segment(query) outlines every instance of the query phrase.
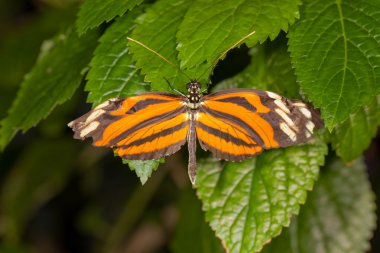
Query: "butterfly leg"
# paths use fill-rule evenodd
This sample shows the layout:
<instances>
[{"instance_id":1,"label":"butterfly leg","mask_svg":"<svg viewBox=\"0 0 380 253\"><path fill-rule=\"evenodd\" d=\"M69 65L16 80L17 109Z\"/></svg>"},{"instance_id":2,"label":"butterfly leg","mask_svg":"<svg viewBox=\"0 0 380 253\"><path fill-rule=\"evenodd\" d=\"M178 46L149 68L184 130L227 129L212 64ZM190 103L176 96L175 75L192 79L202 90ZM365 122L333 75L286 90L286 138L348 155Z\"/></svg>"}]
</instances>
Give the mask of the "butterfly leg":
<instances>
[{"instance_id":1,"label":"butterfly leg","mask_svg":"<svg viewBox=\"0 0 380 253\"><path fill-rule=\"evenodd\" d=\"M187 112L189 113L190 118L188 134L188 145L189 157L188 172L190 179L193 185L195 183L196 175L196 140L195 121L195 112L191 111Z\"/></svg>"}]
</instances>

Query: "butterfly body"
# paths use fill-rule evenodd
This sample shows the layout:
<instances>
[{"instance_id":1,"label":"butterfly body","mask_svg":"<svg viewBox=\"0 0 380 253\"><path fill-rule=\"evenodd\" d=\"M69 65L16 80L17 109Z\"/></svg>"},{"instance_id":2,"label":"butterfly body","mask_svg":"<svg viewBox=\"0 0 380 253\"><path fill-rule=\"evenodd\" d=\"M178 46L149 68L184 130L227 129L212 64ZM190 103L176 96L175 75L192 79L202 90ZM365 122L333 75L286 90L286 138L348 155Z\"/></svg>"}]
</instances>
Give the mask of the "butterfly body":
<instances>
[{"instance_id":1,"label":"butterfly body","mask_svg":"<svg viewBox=\"0 0 380 253\"><path fill-rule=\"evenodd\" d=\"M175 153L187 142L189 153L189 164L188 168L190 179L194 184L196 172L196 140L198 140L202 149L211 151L217 158L232 161L241 161L259 154L265 149L284 147L302 143L312 138L313 130L322 126L318 112L310 106L298 100L287 99L275 93L251 89L231 89L203 95L200 83L192 81L187 84L188 95L184 96L163 92L153 92L139 95L132 97L111 99L96 107L88 113L69 123L69 127L73 128L75 133L73 138L84 139L92 136L94 146L106 146L114 148L114 152L122 158L136 160L148 160L155 159Z\"/></svg>"}]
</instances>

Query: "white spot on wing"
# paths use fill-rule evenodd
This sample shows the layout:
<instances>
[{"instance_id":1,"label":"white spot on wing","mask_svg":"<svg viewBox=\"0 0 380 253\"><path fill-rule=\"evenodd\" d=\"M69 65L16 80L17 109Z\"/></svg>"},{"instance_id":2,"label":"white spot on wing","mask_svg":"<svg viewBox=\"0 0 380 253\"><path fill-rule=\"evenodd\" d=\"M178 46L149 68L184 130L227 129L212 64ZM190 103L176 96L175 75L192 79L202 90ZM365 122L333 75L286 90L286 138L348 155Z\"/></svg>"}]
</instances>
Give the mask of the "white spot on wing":
<instances>
[{"instance_id":1,"label":"white spot on wing","mask_svg":"<svg viewBox=\"0 0 380 253\"><path fill-rule=\"evenodd\" d=\"M309 121L308 122L306 125L306 128L312 133L315 126L315 124L313 122Z\"/></svg>"},{"instance_id":2,"label":"white spot on wing","mask_svg":"<svg viewBox=\"0 0 380 253\"><path fill-rule=\"evenodd\" d=\"M96 110L101 109L111 104L111 102L115 102L117 99L118 98L114 98L110 99L100 104L93 109Z\"/></svg>"},{"instance_id":3,"label":"white spot on wing","mask_svg":"<svg viewBox=\"0 0 380 253\"><path fill-rule=\"evenodd\" d=\"M292 128L293 128L297 133L299 129L298 128L294 123L290 117L284 112L280 109L276 108L278 109L275 109L275 111L286 123L288 125Z\"/></svg>"},{"instance_id":4,"label":"white spot on wing","mask_svg":"<svg viewBox=\"0 0 380 253\"><path fill-rule=\"evenodd\" d=\"M280 126L281 130L294 142L296 142L297 138L296 133L291 129L289 127L286 123L282 122L281 121Z\"/></svg>"},{"instance_id":5,"label":"white spot on wing","mask_svg":"<svg viewBox=\"0 0 380 253\"><path fill-rule=\"evenodd\" d=\"M268 91L266 92L269 97L275 99L279 99L280 101L282 97L279 95L275 93Z\"/></svg>"},{"instance_id":6,"label":"white spot on wing","mask_svg":"<svg viewBox=\"0 0 380 253\"><path fill-rule=\"evenodd\" d=\"M310 138L311 137L311 133L307 131L305 134L307 138Z\"/></svg>"},{"instance_id":7,"label":"white spot on wing","mask_svg":"<svg viewBox=\"0 0 380 253\"><path fill-rule=\"evenodd\" d=\"M83 138L88 134L92 132L97 129L97 127L101 124L98 121L94 121L92 122L82 130L81 129L80 136L82 138Z\"/></svg>"},{"instance_id":8,"label":"white spot on wing","mask_svg":"<svg viewBox=\"0 0 380 253\"><path fill-rule=\"evenodd\" d=\"M93 121L101 115L105 113L105 110L101 109L97 110L94 110L87 118L85 124L87 124Z\"/></svg>"},{"instance_id":9,"label":"white spot on wing","mask_svg":"<svg viewBox=\"0 0 380 253\"><path fill-rule=\"evenodd\" d=\"M299 109L304 116L309 119L312 117L310 110L309 110L305 107L300 107Z\"/></svg>"},{"instance_id":10,"label":"white spot on wing","mask_svg":"<svg viewBox=\"0 0 380 253\"><path fill-rule=\"evenodd\" d=\"M280 100L275 100L274 103L281 109L285 112L289 114L290 114L290 112L286 105Z\"/></svg>"},{"instance_id":11,"label":"white spot on wing","mask_svg":"<svg viewBox=\"0 0 380 253\"><path fill-rule=\"evenodd\" d=\"M102 109L103 108L109 105L110 104L110 100L109 102L108 100L104 102L95 107L94 110Z\"/></svg>"},{"instance_id":12,"label":"white spot on wing","mask_svg":"<svg viewBox=\"0 0 380 253\"><path fill-rule=\"evenodd\" d=\"M305 107L307 105L301 102L297 102L292 104L295 106L301 107Z\"/></svg>"}]
</instances>

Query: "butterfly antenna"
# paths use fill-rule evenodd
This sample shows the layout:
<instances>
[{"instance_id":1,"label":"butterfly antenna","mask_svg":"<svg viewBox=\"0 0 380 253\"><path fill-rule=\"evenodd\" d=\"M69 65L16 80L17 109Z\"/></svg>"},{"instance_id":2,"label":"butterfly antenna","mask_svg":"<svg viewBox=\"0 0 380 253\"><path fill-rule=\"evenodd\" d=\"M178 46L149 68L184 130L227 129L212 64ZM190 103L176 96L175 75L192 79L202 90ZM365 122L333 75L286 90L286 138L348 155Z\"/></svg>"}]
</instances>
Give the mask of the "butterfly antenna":
<instances>
[{"instance_id":1,"label":"butterfly antenna","mask_svg":"<svg viewBox=\"0 0 380 253\"><path fill-rule=\"evenodd\" d=\"M187 96L185 95L181 92L174 88L172 86L168 79L164 77L165 82L166 81L172 91L173 90L175 92L176 92L182 96L185 97Z\"/></svg>"},{"instance_id":2,"label":"butterfly antenna","mask_svg":"<svg viewBox=\"0 0 380 253\"><path fill-rule=\"evenodd\" d=\"M251 36L255 34L255 31L252 32L246 35L240 39L227 49L221 53L219 57L218 57L212 62L211 66L204 71L197 80L198 80L212 68L214 68L218 61L226 55L229 51L237 46L245 40Z\"/></svg>"},{"instance_id":3,"label":"butterfly antenna","mask_svg":"<svg viewBox=\"0 0 380 253\"><path fill-rule=\"evenodd\" d=\"M166 58L162 55L146 45L141 42L129 37L127 37L128 40L133 42L143 47L149 51L153 53L166 62L175 68L181 73L186 76L189 80L192 80L192 78L191 78L184 72L175 64Z\"/></svg>"}]
</instances>

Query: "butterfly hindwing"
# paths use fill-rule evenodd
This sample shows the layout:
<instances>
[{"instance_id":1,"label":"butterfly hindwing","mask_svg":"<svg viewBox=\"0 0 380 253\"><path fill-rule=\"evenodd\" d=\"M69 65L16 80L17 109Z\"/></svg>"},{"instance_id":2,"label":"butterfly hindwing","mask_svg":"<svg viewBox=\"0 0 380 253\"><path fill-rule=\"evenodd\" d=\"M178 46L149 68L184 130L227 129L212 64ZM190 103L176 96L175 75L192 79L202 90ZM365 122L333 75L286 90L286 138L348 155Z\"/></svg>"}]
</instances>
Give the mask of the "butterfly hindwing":
<instances>
[{"instance_id":1,"label":"butterfly hindwing","mask_svg":"<svg viewBox=\"0 0 380 253\"><path fill-rule=\"evenodd\" d=\"M209 150L218 158L233 161L241 161L252 156L254 154L259 154L262 150L261 145L253 138L251 133L246 124L242 125L240 120L236 120L226 113L222 113L218 111L202 106L199 110L196 123L196 133L201 146L205 150Z\"/></svg>"},{"instance_id":2,"label":"butterfly hindwing","mask_svg":"<svg viewBox=\"0 0 380 253\"><path fill-rule=\"evenodd\" d=\"M240 161L258 154L264 149L289 146L305 142L311 138L314 128L322 125L317 112L301 101L286 99L274 93L250 89L230 89L232 90L220 91L203 97L200 102L199 111L196 124L196 129L198 138L203 149L211 151L216 157L227 160L234 161Z\"/></svg>"},{"instance_id":3,"label":"butterfly hindwing","mask_svg":"<svg viewBox=\"0 0 380 253\"><path fill-rule=\"evenodd\" d=\"M186 114L187 109L183 102L183 98L169 93L158 92L140 95L124 99L111 99L98 106L91 111L68 124L75 132L74 137L80 139L92 137L93 141L93 145L113 147L116 154L126 159L143 160L156 159L173 153L179 150L186 141L186 137L188 129L188 120Z\"/></svg>"}]
</instances>

